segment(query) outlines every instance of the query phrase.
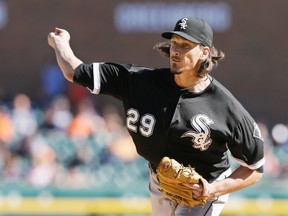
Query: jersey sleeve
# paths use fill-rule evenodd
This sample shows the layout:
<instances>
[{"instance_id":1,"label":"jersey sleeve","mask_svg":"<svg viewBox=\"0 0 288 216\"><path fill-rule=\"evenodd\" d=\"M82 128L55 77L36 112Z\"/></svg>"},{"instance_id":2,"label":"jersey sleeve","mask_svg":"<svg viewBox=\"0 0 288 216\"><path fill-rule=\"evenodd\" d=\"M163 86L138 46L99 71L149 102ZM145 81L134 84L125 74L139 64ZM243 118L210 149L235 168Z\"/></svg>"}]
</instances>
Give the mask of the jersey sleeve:
<instances>
[{"instance_id":1,"label":"jersey sleeve","mask_svg":"<svg viewBox=\"0 0 288 216\"><path fill-rule=\"evenodd\" d=\"M91 91L92 91L94 83L93 82L93 64L80 64L75 70L75 72L73 78L73 82L78 84L87 88Z\"/></svg>"},{"instance_id":2,"label":"jersey sleeve","mask_svg":"<svg viewBox=\"0 0 288 216\"><path fill-rule=\"evenodd\" d=\"M75 69L75 73L72 81L89 89L91 93L98 94L107 94L115 97L121 99L123 91L124 86L126 86L129 78L128 73L129 75L129 68L131 68L131 65L124 65L109 63L95 63L91 64L81 64Z\"/></svg>"},{"instance_id":3,"label":"jersey sleeve","mask_svg":"<svg viewBox=\"0 0 288 216\"><path fill-rule=\"evenodd\" d=\"M233 134L232 141L229 142L229 148L234 159L241 165L249 168L255 170L263 166L265 162L264 155L264 145L260 130L258 126L252 118L246 115L242 120L236 127Z\"/></svg>"}]
</instances>

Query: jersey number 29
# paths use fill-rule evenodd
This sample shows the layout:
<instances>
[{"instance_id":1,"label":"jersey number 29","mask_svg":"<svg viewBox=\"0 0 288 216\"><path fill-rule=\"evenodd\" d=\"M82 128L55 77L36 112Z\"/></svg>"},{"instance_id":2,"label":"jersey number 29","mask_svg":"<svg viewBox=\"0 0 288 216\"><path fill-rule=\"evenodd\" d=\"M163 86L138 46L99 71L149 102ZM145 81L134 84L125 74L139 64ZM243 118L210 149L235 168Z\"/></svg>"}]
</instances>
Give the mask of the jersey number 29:
<instances>
[{"instance_id":1,"label":"jersey number 29","mask_svg":"<svg viewBox=\"0 0 288 216\"><path fill-rule=\"evenodd\" d=\"M133 109L135 108L130 108L127 112L127 116L126 123L127 127L129 130L134 132L137 133L138 131L138 129L143 136L144 136L148 137L152 135L156 121L153 115L151 114L145 114L141 117L138 111L139 110ZM136 126L139 120L140 120L140 124L139 128Z\"/></svg>"}]
</instances>

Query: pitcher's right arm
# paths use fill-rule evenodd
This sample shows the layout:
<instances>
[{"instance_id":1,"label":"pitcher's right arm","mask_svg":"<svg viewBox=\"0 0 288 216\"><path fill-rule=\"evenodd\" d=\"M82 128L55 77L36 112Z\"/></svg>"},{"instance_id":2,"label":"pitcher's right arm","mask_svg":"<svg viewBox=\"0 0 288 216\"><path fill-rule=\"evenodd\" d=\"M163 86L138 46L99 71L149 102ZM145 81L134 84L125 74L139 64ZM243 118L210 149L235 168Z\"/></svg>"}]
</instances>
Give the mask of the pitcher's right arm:
<instances>
[{"instance_id":1,"label":"pitcher's right arm","mask_svg":"<svg viewBox=\"0 0 288 216\"><path fill-rule=\"evenodd\" d=\"M62 71L64 76L68 81L73 82L74 71L77 67L78 66L83 63L82 61L75 56L72 50L69 42L70 40L70 36L69 32L63 29L57 28L55 28L55 31L48 34L48 43L55 51L57 62Z\"/></svg>"}]
</instances>

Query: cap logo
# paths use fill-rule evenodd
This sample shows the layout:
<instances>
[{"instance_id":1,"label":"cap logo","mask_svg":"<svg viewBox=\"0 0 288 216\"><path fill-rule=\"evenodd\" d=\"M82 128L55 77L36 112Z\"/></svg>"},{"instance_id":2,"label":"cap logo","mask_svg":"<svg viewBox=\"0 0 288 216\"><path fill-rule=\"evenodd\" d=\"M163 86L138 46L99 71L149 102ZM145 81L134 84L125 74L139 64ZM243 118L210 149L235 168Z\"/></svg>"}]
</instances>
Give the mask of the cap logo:
<instances>
[{"instance_id":1,"label":"cap logo","mask_svg":"<svg viewBox=\"0 0 288 216\"><path fill-rule=\"evenodd\" d=\"M184 31L187 27L187 22L188 18L183 18L182 20L181 18L181 22L177 25L180 25L180 29L184 29Z\"/></svg>"}]
</instances>

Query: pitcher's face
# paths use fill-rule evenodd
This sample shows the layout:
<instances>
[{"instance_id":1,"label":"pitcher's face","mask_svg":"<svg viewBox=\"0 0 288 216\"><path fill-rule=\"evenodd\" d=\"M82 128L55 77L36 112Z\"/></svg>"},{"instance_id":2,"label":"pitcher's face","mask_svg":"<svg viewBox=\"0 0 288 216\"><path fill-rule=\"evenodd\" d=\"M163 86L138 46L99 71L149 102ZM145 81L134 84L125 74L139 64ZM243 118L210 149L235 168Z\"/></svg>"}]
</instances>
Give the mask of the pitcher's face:
<instances>
[{"instance_id":1,"label":"pitcher's face","mask_svg":"<svg viewBox=\"0 0 288 216\"><path fill-rule=\"evenodd\" d=\"M200 62L200 60L202 53L202 46L200 46L200 44L192 42L179 36L175 34L176 35L173 35L171 39L170 56L170 66L171 72L174 74L189 73L195 73L195 70Z\"/></svg>"}]
</instances>

